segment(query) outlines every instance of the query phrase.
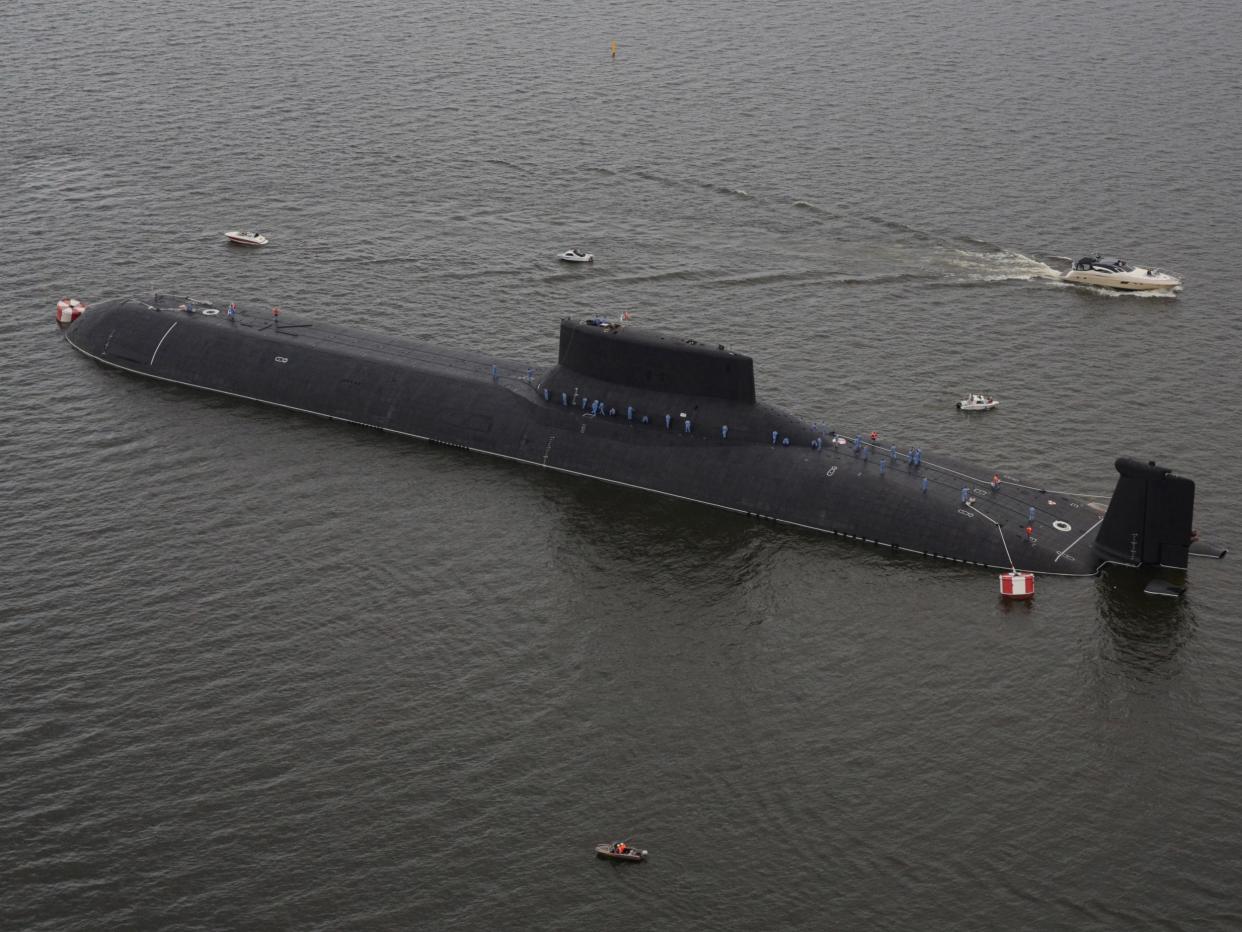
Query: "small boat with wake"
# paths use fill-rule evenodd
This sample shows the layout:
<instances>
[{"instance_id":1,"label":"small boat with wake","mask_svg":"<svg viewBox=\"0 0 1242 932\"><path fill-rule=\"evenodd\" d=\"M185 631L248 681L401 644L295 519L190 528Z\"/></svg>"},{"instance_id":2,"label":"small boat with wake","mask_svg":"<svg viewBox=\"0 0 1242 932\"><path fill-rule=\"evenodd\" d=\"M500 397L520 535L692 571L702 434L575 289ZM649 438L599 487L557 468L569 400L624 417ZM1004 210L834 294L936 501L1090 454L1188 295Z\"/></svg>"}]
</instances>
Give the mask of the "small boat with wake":
<instances>
[{"instance_id":1,"label":"small boat with wake","mask_svg":"<svg viewBox=\"0 0 1242 932\"><path fill-rule=\"evenodd\" d=\"M574 248L558 254L557 258L564 262L584 263L593 262L594 258L593 254L583 252L576 248Z\"/></svg>"},{"instance_id":2,"label":"small boat with wake","mask_svg":"<svg viewBox=\"0 0 1242 932\"><path fill-rule=\"evenodd\" d=\"M229 231L224 234L232 244L255 247L266 245L269 241L267 237L261 233L250 231Z\"/></svg>"},{"instance_id":3,"label":"small boat with wake","mask_svg":"<svg viewBox=\"0 0 1242 932\"><path fill-rule=\"evenodd\" d=\"M978 393L971 393L961 400L956 402L956 408L965 411L985 411L995 409L1000 403L991 396Z\"/></svg>"},{"instance_id":4,"label":"small boat with wake","mask_svg":"<svg viewBox=\"0 0 1242 932\"><path fill-rule=\"evenodd\" d=\"M1067 283L1087 285L1130 291L1147 291L1176 288L1182 284L1180 279L1160 269L1132 265L1123 259L1095 255L1077 260L1061 279Z\"/></svg>"},{"instance_id":5,"label":"small boat with wake","mask_svg":"<svg viewBox=\"0 0 1242 932\"><path fill-rule=\"evenodd\" d=\"M631 847L624 842L617 842L612 844L604 843L595 846L595 851L598 857L611 860L629 861L640 862L645 861L648 851Z\"/></svg>"}]
</instances>

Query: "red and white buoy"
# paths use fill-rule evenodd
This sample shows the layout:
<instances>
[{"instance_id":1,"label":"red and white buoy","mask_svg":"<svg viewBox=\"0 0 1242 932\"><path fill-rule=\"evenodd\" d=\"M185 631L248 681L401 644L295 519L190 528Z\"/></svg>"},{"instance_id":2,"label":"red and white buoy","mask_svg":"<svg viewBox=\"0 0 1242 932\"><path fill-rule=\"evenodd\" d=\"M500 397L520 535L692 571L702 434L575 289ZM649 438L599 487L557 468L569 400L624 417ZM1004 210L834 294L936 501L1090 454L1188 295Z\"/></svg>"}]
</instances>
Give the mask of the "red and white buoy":
<instances>
[{"instance_id":1,"label":"red and white buoy","mask_svg":"<svg viewBox=\"0 0 1242 932\"><path fill-rule=\"evenodd\" d=\"M56 312L56 318L57 324L61 327L67 326L75 320L85 311L86 306L77 299L62 299L58 302Z\"/></svg>"},{"instance_id":2,"label":"red and white buoy","mask_svg":"<svg viewBox=\"0 0 1242 932\"><path fill-rule=\"evenodd\" d=\"M1033 573L1021 572L1014 569L1010 572L999 575L1000 590L1001 598L1012 600L1029 600L1034 596L1035 578Z\"/></svg>"}]
</instances>

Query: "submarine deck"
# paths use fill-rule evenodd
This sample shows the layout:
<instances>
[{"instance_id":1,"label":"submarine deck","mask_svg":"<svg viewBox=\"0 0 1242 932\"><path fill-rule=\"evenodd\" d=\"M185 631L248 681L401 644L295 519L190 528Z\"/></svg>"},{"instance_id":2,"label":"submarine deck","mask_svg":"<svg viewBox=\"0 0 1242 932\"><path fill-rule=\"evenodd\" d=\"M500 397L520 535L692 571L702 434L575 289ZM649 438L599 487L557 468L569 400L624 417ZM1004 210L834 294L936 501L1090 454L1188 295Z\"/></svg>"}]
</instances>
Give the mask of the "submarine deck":
<instances>
[{"instance_id":1,"label":"submarine deck","mask_svg":"<svg viewBox=\"0 0 1242 932\"><path fill-rule=\"evenodd\" d=\"M327 322L304 319L301 315L280 310L280 316L273 316L269 307L258 308L251 304L235 303L236 317L231 321L226 313L229 304L158 294L152 304L135 298L124 299L148 309L169 315L171 321L211 326L238 326L271 338L290 338L300 344L348 354L360 359L411 364L465 377L490 378L489 367L496 364L506 376L526 375L527 367L515 361L505 360L475 351L429 345L391 335L358 330ZM183 310L189 301L194 305L193 314Z\"/></svg>"},{"instance_id":2,"label":"submarine deck","mask_svg":"<svg viewBox=\"0 0 1242 932\"><path fill-rule=\"evenodd\" d=\"M238 304L235 320L215 303L194 301L194 313L186 312L187 299L157 294L154 304L129 299L97 305L72 326L65 338L85 355L131 372L372 427L909 552L982 566L1030 568L1042 573L1088 576L1099 569L1089 552L1101 516L1086 498L1050 493L1005 474L993 490L990 470L930 452L914 464L905 452L892 453L893 441L873 442L858 435L853 442L769 404L671 394L598 380L559 366L543 370L469 350L449 349L338 326Z\"/></svg>"}]
</instances>

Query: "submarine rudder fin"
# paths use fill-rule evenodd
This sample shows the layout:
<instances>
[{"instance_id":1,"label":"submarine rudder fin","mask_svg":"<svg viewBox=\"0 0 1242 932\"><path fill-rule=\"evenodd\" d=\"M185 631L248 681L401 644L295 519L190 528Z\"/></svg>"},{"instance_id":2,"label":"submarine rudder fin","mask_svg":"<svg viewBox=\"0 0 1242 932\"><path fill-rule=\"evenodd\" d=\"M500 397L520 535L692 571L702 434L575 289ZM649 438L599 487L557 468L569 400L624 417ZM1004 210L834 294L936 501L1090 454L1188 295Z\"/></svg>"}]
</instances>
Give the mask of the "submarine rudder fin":
<instances>
[{"instance_id":1,"label":"submarine rudder fin","mask_svg":"<svg viewBox=\"0 0 1242 932\"><path fill-rule=\"evenodd\" d=\"M1171 469L1159 466L1153 461L1144 462L1128 457L1119 457L1114 464L1120 475L1094 544L1097 554L1106 561L1132 565L1150 565L1186 569L1193 535L1193 510L1195 485L1193 481L1173 474Z\"/></svg>"}]
</instances>

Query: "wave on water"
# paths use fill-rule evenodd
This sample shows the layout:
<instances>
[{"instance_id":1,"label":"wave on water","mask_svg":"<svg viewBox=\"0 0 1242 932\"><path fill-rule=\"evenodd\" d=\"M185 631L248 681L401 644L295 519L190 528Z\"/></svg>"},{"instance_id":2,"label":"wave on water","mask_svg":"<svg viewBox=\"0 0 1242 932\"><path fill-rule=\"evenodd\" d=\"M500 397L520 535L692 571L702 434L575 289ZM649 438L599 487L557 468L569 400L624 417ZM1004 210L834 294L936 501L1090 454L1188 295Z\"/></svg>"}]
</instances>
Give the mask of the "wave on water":
<instances>
[{"instance_id":1,"label":"wave on water","mask_svg":"<svg viewBox=\"0 0 1242 932\"><path fill-rule=\"evenodd\" d=\"M620 276L612 280L619 284L629 284L674 281L697 282L711 282L717 280L722 273L716 270L697 270L684 268ZM548 280L557 281L572 277L561 274L553 276L549 276Z\"/></svg>"},{"instance_id":2,"label":"wave on water","mask_svg":"<svg viewBox=\"0 0 1242 932\"><path fill-rule=\"evenodd\" d=\"M70 155L53 155L30 160L26 164L19 166L20 187L32 196L64 197L65 192L95 186L102 175L101 170L87 158Z\"/></svg>"},{"instance_id":3,"label":"wave on water","mask_svg":"<svg viewBox=\"0 0 1242 932\"><path fill-rule=\"evenodd\" d=\"M529 168L504 159L493 158L483 159L483 164L488 165L492 165L517 171L529 171Z\"/></svg>"},{"instance_id":4,"label":"wave on water","mask_svg":"<svg viewBox=\"0 0 1242 932\"><path fill-rule=\"evenodd\" d=\"M1038 256L1030 255L966 234L946 234L929 231L900 220L875 215L836 210L804 199L781 195L766 197L753 195L742 189L708 181L673 178L643 169L629 171L633 176L679 189L694 189L744 198L760 206L781 205L823 221L834 221L862 225L894 234L910 248L925 252L921 255L889 257L904 267L909 260L917 268L905 267L878 274L862 273L834 280L841 284L860 284L922 279L937 284L967 284L1060 279L1061 273ZM811 278L834 281L822 271L797 271L728 277L720 284L764 284L775 281L795 281Z\"/></svg>"},{"instance_id":5,"label":"wave on water","mask_svg":"<svg viewBox=\"0 0 1242 932\"><path fill-rule=\"evenodd\" d=\"M943 238L928 232L912 226L903 222L870 215L858 215L860 219L880 228L907 235L919 241L935 241Z\"/></svg>"},{"instance_id":6,"label":"wave on water","mask_svg":"<svg viewBox=\"0 0 1242 932\"><path fill-rule=\"evenodd\" d=\"M1043 279L1060 280L1060 272L1036 258L1016 251L993 247L997 251L975 252L958 249L937 258L947 267L964 275L967 282L1031 281Z\"/></svg>"},{"instance_id":7,"label":"wave on water","mask_svg":"<svg viewBox=\"0 0 1242 932\"><path fill-rule=\"evenodd\" d=\"M143 191L141 184L103 169L89 159L72 155L55 155L28 161L21 165L16 174L23 197L30 207L36 207L46 216L46 211L74 211L87 204L95 211L112 209L125 199L141 195Z\"/></svg>"},{"instance_id":8,"label":"wave on water","mask_svg":"<svg viewBox=\"0 0 1242 932\"><path fill-rule=\"evenodd\" d=\"M932 283L928 276L915 272L903 272L868 274L855 274L832 271L790 271L775 273L758 273L746 275L733 275L710 282L712 286L724 287L743 286L762 286L778 284L797 285L822 284L831 286L880 285L907 282Z\"/></svg>"},{"instance_id":9,"label":"wave on water","mask_svg":"<svg viewBox=\"0 0 1242 932\"><path fill-rule=\"evenodd\" d=\"M511 267L507 268L480 268L446 269L417 273L414 280L431 281L464 281L503 278L518 277L524 277L529 274L529 267Z\"/></svg>"},{"instance_id":10,"label":"wave on water","mask_svg":"<svg viewBox=\"0 0 1242 932\"><path fill-rule=\"evenodd\" d=\"M374 266L397 265L425 265L428 261L427 256L393 256L369 255L358 252L330 256L326 255L317 260L325 264L336 264L348 266Z\"/></svg>"},{"instance_id":11,"label":"wave on water","mask_svg":"<svg viewBox=\"0 0 1242 932\"><path fill-rule=\"evenodd\" d=\"M673 188L699 190L741 199L750 200L757 198L744 189L723 184L690 178L684 179L679 179L640 169L634 169L627 173L642 179L658 183Z\"/></svg>"},{"instance_id":12,"label":"wave on water","mask_svg":"<svg viewBox=\"0 0 1242 932\"><path fill-rule=\"evenodd\" d=\"M1137 291L1108 288L1062 281L1058 280L1054 283L1061 287L1074 289L1102 297L1130 299L1174 299L1182 290L1181 286L1170 289L1164 289Z\"/></svg>"}]
</instances>

